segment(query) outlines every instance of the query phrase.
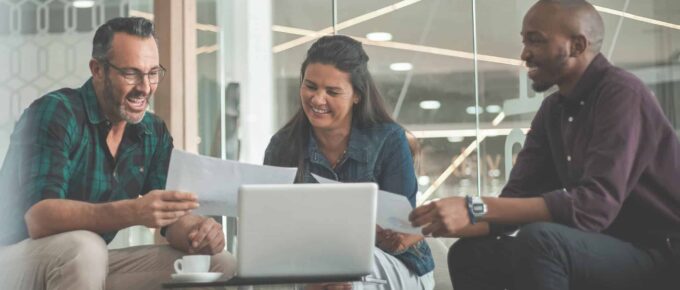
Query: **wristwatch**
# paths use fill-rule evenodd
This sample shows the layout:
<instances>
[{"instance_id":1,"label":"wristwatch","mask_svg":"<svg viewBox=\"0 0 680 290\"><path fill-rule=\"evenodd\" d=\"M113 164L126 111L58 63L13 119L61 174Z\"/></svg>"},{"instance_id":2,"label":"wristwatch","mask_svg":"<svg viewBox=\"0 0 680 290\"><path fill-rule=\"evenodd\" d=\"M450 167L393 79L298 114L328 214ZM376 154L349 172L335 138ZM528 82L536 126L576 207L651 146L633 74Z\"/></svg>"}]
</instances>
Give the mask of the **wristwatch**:
<instances>
[{"instance_id":1,"label":"wristwatch","mask_svg":"<svg viewBox=\"0 0 680 290\"><path fill-rule=\"evenodd\" d=\"M487 206L484 202L481 197L477 196L472 196L468 195L465 197L469 216L471 224L475 224L479 218L483 217L488 212Z\"/></svg>"}]
</instances>

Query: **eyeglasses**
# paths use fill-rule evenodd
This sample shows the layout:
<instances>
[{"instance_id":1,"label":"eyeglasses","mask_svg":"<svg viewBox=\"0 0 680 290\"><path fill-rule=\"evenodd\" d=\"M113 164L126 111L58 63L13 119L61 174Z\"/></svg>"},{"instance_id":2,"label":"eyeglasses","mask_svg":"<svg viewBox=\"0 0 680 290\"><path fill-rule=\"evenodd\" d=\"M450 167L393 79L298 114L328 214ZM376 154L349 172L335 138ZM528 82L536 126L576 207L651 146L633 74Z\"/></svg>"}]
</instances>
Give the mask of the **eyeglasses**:
<instances>
[{"instance_id":1,"label":"eyeglasses","mask_svg":"<svg viewBox=\"0 0 680 290\"><path fill-rule=\"evenodd\" d=\"M148 76L149 84L158 84L163 78L165 74L166 70L161 64L159 67L147 73L143 73L138 70L129 68L120 68L114 65L107 60L102 61L107 65L113 68L126 80L127 84L132 85L136 85L142 83L145 76Z\"/></svg>"}]
</instances>

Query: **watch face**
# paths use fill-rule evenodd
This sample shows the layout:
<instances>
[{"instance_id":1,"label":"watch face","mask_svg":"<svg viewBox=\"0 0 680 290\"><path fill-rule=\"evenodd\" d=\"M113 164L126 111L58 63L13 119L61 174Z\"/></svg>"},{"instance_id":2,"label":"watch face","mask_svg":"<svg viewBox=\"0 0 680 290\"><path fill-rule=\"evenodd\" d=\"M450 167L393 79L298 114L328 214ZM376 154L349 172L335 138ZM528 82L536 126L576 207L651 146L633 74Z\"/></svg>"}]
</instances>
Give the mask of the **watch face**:
<instances>
[{"instance_id":1,"label":"watch face","mask_svg":"<svg viewBox=\"0 0 680 290\"><path fill-rule=\"evenodd\" d=\"M482 204L473 204L473 206L472 208L474 213L484 213L485 209L484 205Z\"/></svg>"}]
</instances>

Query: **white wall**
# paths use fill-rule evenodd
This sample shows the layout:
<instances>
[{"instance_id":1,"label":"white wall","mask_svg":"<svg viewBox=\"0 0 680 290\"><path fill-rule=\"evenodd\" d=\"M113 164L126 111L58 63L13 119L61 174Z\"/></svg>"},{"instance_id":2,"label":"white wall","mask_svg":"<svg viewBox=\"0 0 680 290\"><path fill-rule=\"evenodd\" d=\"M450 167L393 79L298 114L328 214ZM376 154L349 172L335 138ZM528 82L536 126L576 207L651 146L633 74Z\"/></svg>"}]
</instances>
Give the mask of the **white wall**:
<instances>
[{"instance_id":1,"label":"white wall","mask_svg":"<svg viewBox=\"0 0 680 290\"><path fill-rule=\"evenodd\" d=\"M274 132L274 104L273 93L271 37L271 1L257 1L235 0L234 12L235 26L233 31L235 48L234 57L234 77L241 85L241 100L240 104L241 116L239 132L241 142L240 161L261 164L264 156L264 152L271 136Z\"/></svg>"}]
</instances>

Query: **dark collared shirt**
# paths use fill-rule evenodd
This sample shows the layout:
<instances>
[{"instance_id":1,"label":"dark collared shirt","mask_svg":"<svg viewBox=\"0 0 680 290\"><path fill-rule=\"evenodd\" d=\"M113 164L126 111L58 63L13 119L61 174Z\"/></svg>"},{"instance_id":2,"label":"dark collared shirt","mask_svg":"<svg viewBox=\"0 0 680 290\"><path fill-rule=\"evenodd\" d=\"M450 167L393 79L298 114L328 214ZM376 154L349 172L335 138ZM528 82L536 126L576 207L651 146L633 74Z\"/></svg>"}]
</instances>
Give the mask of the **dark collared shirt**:
<instances>
[{"instance_id":1,"label":"dark collared shirt","mask_svg":"<svg viewBox=\"0 0 680 290\"><path fill-rule=\"evenodd\" d=\"M172 139L163 121L149 112L138 125L127 124L115 159L110 152L106 140L111 127L99 107L91 79L78 89L62 89L48 94L38 99L25 111L15 127L8 152L0 174L0 182L4 190L0 194L3 198L3 218L0 222L11 223L12 230L0 234L0 245L16 242L27 237L23 216L28 208L40 200L50 198L75 200L98 203L135 198L152 190L164 188L167 175L167 169L172 148ZM108 243L114 237L116 232L101 234Z\"/></svg>"},{"instance_id":2,"label":"dark collared shirt","mask_svg":"<svg viewBox=\"0 0 680 290\"><path fill-rule=\"evenodd\" d=\"M602 55L598 55L588 67L571 94L565 96L555 93L546 98L533 120L523 148L518 156L508 182L501 195L505 197L520 197L543 196L554 221L585 231L604 232L629 240L652 230L680 230L680 141L650 90L635 76L610 64Z\"/></svg>"}]
</instances>

